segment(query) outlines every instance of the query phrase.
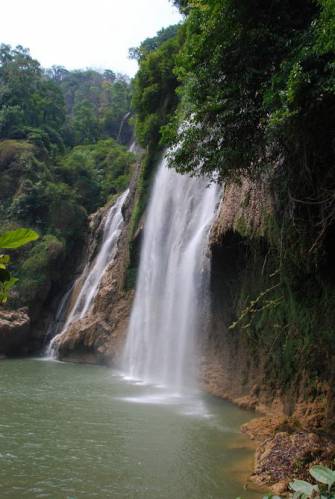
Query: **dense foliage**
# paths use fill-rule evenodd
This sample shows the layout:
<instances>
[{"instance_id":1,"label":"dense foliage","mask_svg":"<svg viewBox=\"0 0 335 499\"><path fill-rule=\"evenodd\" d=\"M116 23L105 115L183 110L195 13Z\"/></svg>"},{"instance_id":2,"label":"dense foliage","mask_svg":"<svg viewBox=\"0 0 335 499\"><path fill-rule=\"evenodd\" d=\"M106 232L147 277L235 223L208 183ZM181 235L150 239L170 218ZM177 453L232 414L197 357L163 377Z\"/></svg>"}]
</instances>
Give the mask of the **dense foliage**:
<instances>
[{"instance_id":1,"label":"dense foliage","mask_svg":"<svg viewBox=\"0 0 335 499\"><path fill-rule=\"evenodd\" d=\"M175 110L177 103L176 89L178 85L177 79L174 74L174 70L176 63L176 57L182 43L182 31L178 30L174 25L171 30L166 29L158 33L156 38L145 40L137 50L140 64L139 70L134 80L133 87L133 92L132 105L136 113L135 127L137 139L142 146L156 146L160 139L159 129L167 123L168 119Z\"/></svg>"},{"instance_id":2,"label":"dense foliage","mask_svg":"<svg viewBox=\"0 0 335 499\"><path fill-rule=\"evenodd\" d=\"M170 158L179 171L198 174L217 175L223 180L244 175L255 177L273 171L273 166L277 165L275 190L279 191L278 204L281 220L284 212L295 227L295 234L286 234L300 239L302 252L306 254L305 266L321 265L322 241L326 242L327 236L335 221L334 176L335 151L333 146L335 123L335 52L334 48L335 28L335 3L327 0L311 1L271 1L202 0L195 2L183 2L183 6L187 5L186 40L178 56L174 72L178 74L181 85L182 103L178 119L165 129L165 137L176 146ZM187 121L187 126L180 127L180 118Z\"/></svg>"},{"instance_id":3,"label":"dense foliage","mask_svg":"<svg viewBox=\"0 0 335 499\"><path fill-rule=\"evenodd\" d=\"M176 70L183 85L182 90L184 99L183 116L188 122L188 126L181 130L173 130L177 134L176 141L182 144L175 155L175 164L183 171L195 170L201 161L201 173L210 173L216 170L223 179L244 172L252 173L267 166L269 150L273 143L274 128L283 120L296 117L298 111L303 114L300 92L308 90L302 87L303 81L313 90L312 66L318 59L320 75L329 60L321 60L320 53L316 48L318 36L317 23L320 7L313 1L244 1L226 0L204 1L189 2L189 13L186 24L186 41L179 57Z\"/></svg>"},{"instance_id":4,"label":"dense foliage","mask_svg":"<svg viewBox=\"0 0 335 499\"><path fill-rule=\"evenodd\" d=\"M63 97L61 92L53 82L43 77L43 73L39 63L31 57L28 50L19 46L14 49L7 45L0 45L0 139L8 138L13 139L27 139L31 142L50 150L58 150L62 148L63 142L60 131L65 121L65 106Z\"/></svg>"},{"instance_id":5,"label":"dense foliage","mask_svg":"<svg viewBox=\"0 0 335 499\"><path fill-rule=\"evenodd\" d=\"M158 49L164 42L169 40L175 37L179 29L180 25L172 25L166 28L162 28L154 37L145 39L140 45L139 47L133 47L129 49L129 58L134 59L140 62L150 53Z\"/></svg>"},{"instance_id":6,"label":"dense foliage","mask_svg":"<svg viewBox=\"0 0 335 499\"><path fill-rule=\"evenodd\" d=\"M21 228L16 230L7 232L0 236L0 251L7 250L17 249L39 238L39 236L34 230ZM10 262L10 256L6 254L0 254L0 304L6 303L11 289L16 283L17 279L13 277L8 269Z\"/></svg>"},{"instance_id":7,"label":"dense foliage","mask_svg":"<svg viewBox=\"0 0 335 499\"><path fill-rule=\"evenodd\" d=\"M12 259L15 269L14 276L19 278L16 294L10 304L31 305L37 315L39 307L47 298L50 290L64 282L85 237L88 216L112 196L123 191L128 186L132 156L121 143L128 143L132 133L128 123L130 104L130 84L126 78L107 70L101 74L91 70L70 72L63 68L53 68L47 71L42 70L38 62L31 58L29 51L20 47L13 49L5 44L0 47L0 208L1 232L21 226L30 227L38 231L41 237L35 245L18 254L14 253Z\"/></svg>"}]
</instances>

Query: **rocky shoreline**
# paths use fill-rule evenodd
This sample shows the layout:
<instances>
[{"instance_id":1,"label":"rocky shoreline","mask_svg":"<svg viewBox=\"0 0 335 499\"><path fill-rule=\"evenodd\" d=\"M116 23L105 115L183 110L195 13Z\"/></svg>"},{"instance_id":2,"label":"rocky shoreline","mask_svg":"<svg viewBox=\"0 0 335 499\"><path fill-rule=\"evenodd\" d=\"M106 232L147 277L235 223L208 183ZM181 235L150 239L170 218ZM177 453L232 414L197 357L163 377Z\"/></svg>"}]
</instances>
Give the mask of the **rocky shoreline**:
<instances>
[{"instance_id":1,"label":"rocky shoreline","mask_svg":"<svg viewBox=\"0 0 335 499\"><path fill-rule=\"evenodd\" d=\"M301 402L296 405L294 415L290 416L284 414L283 405L279 398L273 401L271 405L265 405L263 401L255 395L256 387L254 393L236 398L213 383L213 377L209 383L208 373L203 371L202 388L206 392L223 399L228 400L243 409L255 410L255 418L241 426L241 432L249 437L253 443L255 450L254 469L247 482L246 486L250 489L271 492L276 495L287 495L289 484L293 479L309 480L308 470L315 464L333 465L335 457L335 438L323 427L324 405L320 399L309 404Z\"/></svg>"}]
</instances>

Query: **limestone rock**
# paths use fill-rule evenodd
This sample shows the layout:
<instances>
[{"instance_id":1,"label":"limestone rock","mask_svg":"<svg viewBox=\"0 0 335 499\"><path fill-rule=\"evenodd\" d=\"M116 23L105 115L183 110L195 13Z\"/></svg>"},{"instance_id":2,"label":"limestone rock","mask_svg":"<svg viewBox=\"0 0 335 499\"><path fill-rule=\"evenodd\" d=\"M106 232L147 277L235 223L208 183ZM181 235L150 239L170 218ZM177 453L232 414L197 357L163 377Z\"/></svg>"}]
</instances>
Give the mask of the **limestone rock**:
<instances>
[{"instance_id":1,"label":"limestone rock","mask_svg":"<svg viewBox=\"0 0 335 499\"><path fill-rule=\"evenodd\" d=\"M210 233L210 246L221 244L224 236L228 231L238 232L241 236L263 235L265 229L267 217L273 212L272 199L267 182L258 181L258 182L243 178L240 183L230 183L225 186L223 198L219 207L216 219Z\"/></svg>"},{"instance_id":2,"label":"limestone rock","mask_svg":"<svg viewBox=\"0 0 335 499\"><path fill-rule=\"evenodd\" d=\"M99 313L93 310L92 314L85 317L72 323L64 334L59 338L57 346L59 358L62 360L86 363L111 364L115 363L121 351L128 323L132 298L132 293L127 293L123 298L119 297L112 310L112 317L108 318L108 310L103 313Z\"/></svg>"}]
</instances>

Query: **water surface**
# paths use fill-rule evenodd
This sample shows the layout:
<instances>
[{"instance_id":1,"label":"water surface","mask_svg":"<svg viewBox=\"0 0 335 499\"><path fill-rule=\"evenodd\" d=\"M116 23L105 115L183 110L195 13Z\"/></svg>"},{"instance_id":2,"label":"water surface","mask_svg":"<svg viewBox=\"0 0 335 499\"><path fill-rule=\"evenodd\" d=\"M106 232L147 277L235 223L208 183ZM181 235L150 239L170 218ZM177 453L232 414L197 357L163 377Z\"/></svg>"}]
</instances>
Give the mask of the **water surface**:
<instances>
[{"instance_id":1,"label":"water surface","mask_svg":"<svg viewBox=\"0 0 335 499\"><path fill-rule=\"evenodd\" d=\"M28 498L73 499L87 498L176 499L233 499L238 496L248 499L259 496L243 489L243 483L250 469L253 451L248 447L248 440L239 433L239 426L253 416L228 403L208 396L183 398L172 395L168 397L163 389L131 383L109 369L39 360L6 360L0 362L0 497L13 499Z\"/></svg>"}]
</instances>

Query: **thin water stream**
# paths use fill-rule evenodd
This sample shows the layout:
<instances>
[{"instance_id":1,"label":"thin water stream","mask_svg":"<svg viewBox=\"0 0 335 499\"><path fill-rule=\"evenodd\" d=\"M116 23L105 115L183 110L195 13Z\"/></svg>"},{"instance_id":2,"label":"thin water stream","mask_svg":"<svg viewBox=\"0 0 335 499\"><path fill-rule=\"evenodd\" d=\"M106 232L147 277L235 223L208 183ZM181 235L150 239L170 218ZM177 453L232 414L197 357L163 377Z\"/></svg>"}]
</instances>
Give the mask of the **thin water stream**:
<instances>
[{"instance_id":1,"label":"thin water stream","mask_svg":"<svg viewBox=\"0 0 335 499\"><path fill-rule=\"evenodd\" d=\"M101 499L118 498L145 499L233 499L239 496L248 499L260 496L243 489L243 482L250 471L253 452L248 446L248 440L239 433L239 426L253 415L221 400L204 395L200 397L168 397L162 389L127 382L117 373L101 367L66 364L54 361L32 360L5 360L0 362L1 396L0 421L0 498Z\"/></svg>"},{"instance_id":2,"label":"thin water stream","mask_svg":"<svg viewBox=\"0 0 335 499\"><path fill-rule=\"evenodd\" d=\"M50 324L47 337L53 336L47 348L47 357L57 357L58 341L72 323L79 319L83 318L90 310L93 304L98 291L101 280L108 266L113 260L117 251L117 246L124 222L122 210L129 193L128 188L116 201L110 208L105 221L102 242L98 253L91 266L87 263L79 279L81 283L78 295L71 310L68 310L68 302L72 295L72 289L76 289L76 283L64 296L60 303L54 322ZM59 331L59 325L63 327Z\"/></svg>"}]
</instances>

